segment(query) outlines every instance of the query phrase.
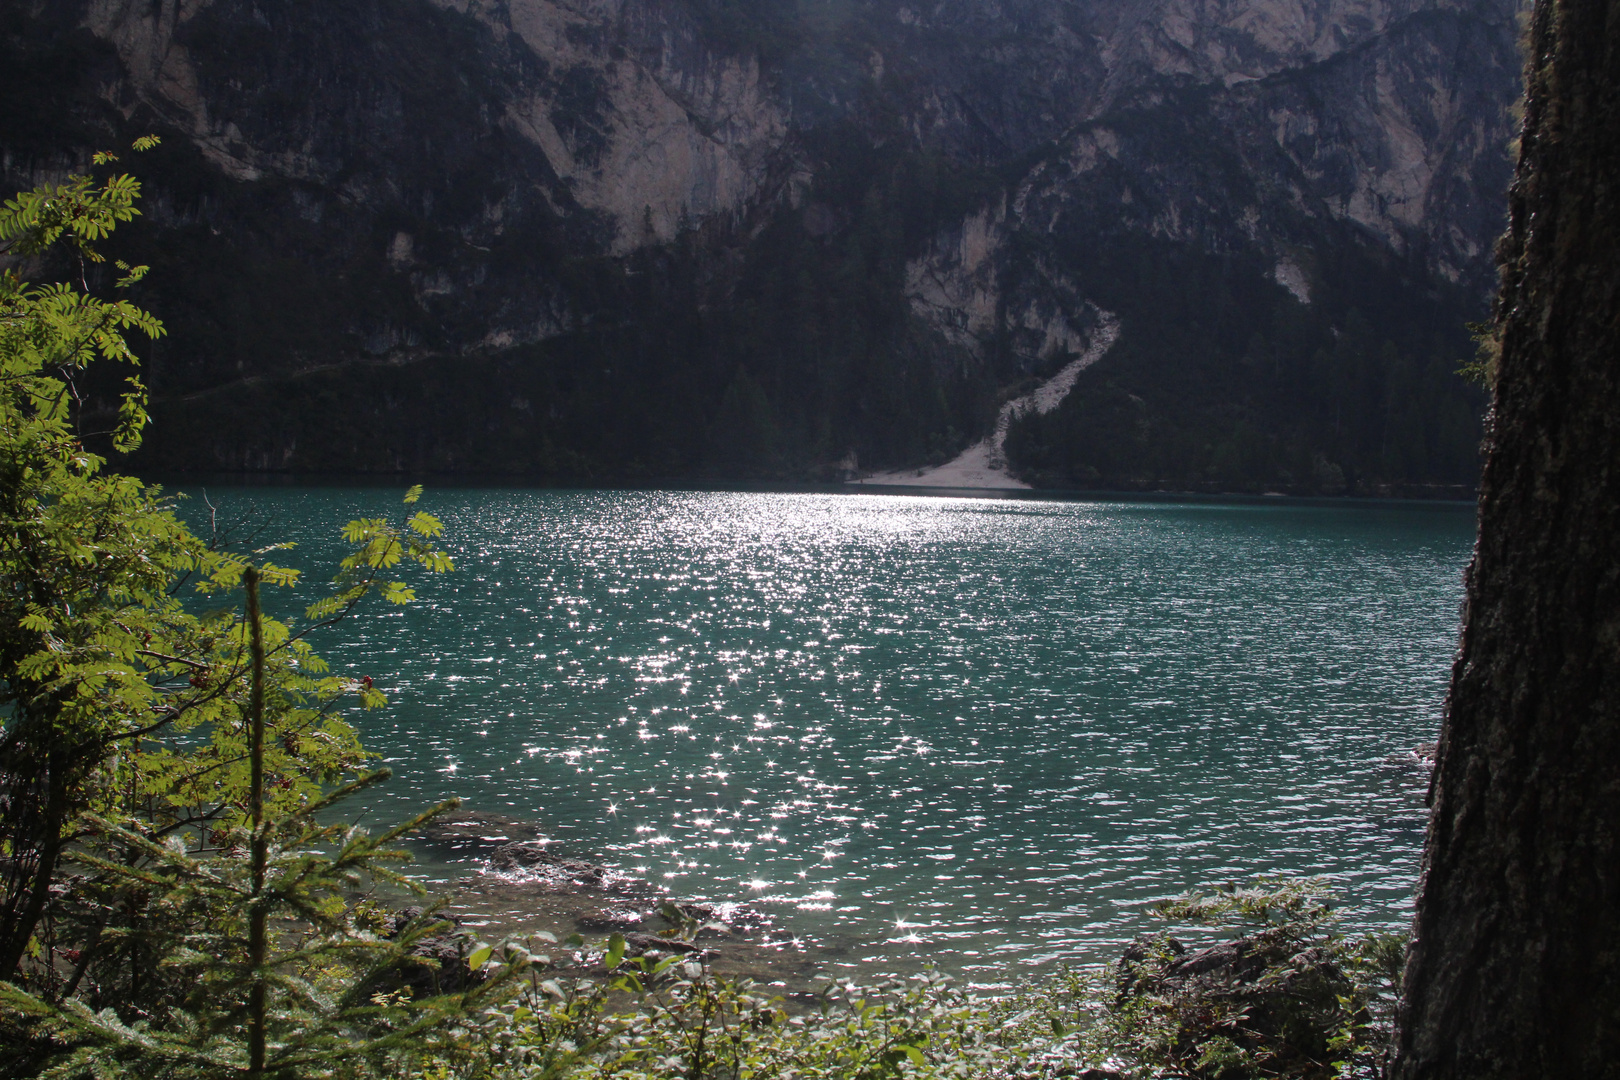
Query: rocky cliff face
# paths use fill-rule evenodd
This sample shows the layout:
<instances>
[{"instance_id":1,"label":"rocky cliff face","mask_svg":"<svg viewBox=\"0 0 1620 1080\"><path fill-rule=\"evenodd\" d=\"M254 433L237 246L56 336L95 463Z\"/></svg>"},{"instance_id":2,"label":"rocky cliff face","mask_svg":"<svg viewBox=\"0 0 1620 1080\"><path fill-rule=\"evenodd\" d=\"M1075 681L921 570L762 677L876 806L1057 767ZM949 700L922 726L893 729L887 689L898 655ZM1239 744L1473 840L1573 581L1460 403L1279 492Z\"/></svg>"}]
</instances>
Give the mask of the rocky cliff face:
<instances>
[{"instance_id":1,"label":"rocky cliff face","mask_svg":"<svg viewBox=\"0 0 1620 1080\"><path fill-rule=\"evenodd\" d=\"M485 4L472 0L432 0L448 19L427 11L360 10L350 15L199 0L89 0L82 25L115 47L128 78L115 92L125 106L139 102L186 134L227 177L250 183L271 175L332 185L355 147L379 126L396 141L411 138L397 123L411 114L412 79L494 77L493 95L478 104L480 126L502 126L539 150L550 169L530 178L548 187L559 184L583 207L602 212L613 225L609 247L617 252L673 239L684 222L733 210L759 193L768 156L781 146L787 132L786 114L764 85L757 55L717 55L675 11L612 2ZM263 109L267 98L300 99L302 107ZM424 154L444 158L452 148L423 146ZM412 55L412 49L445 49L440 56ZM421 100L422 112L435 112L435 102ZM495 70L471 74L480 61Z\"/></svg>"},{"instance_id":2,"label":"rocky cliff face","mask_svg":"<svg viewBox=\"0 0 1620 1080\"><path fill-rule=\"evenodd\" d=\"M143 460L152 468L513 471L559 478L817 473L844 461L897 466L943 457L988 429L1001 401L1085 351L1101 308L1121 316L1120 344L1082 376L1064 406L1008 434L1013 463L1051 484L1343 488L1468 482L1480 402L1444 377L1467 350L1459 326L1483 307L1501 209L1517 69L1513 0L359 0L25 0L0 17L0 82L18 105L0 125L5 182L21 187L73 168L90 150L153 129L167 140L149 162L147 217L127 241L158 268L146 300L171 326L151 360L160 427Z\"/></svg>"},{"instance_id":3,"label":"rocky cliff face","mask_svg":"<svg viewBox=\"0 0 1620 1080\"><path fill-rule=\"evenodd\" d=\"M1388 4L1377 0L1167 0L1127 3L980 3L961 0L924 12L901 6L892 15L901 28L890 48L927 66L929 93L912 103L915 131L965 145L978 130L988 155L1019 154L1057 139L1069 167L1094 168L1097 153L1118 160L1118 132L1096 124L1114 114L1172 112L1207 125L1205 133L1241 152L1249 177L1278 184L1274 196L1303 210L1353 221L1398 246L1415 233L1440 244L1454 271L1478 259L1477 235L1499 232L1503 152L1516 63L1512 43L1516 4L1412 0ZM1275 207L1222 204L1233 192L1210 192L1205 200L1224 216L1240 221ZM1451 200L1479 189L1484 182L1487 206L1455 206ZM1158 172L1174 164L1173 159L1133 163L1134 171ZM1180 230L1180 219L1157 227Z\"/></svg>"}]
</instances>

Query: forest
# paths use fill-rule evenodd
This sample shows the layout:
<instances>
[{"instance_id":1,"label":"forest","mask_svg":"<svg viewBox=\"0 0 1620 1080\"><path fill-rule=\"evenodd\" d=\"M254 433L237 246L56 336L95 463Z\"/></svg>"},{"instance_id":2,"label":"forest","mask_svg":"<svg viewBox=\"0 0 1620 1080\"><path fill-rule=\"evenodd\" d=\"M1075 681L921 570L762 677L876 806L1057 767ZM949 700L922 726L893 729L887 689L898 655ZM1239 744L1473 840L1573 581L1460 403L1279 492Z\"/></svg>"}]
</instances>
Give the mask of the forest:
<instances>
[{"instance_id":1,"label":"forest","mask_svg":"<svg viewBox=\"0 0 1620 1080\"><path fill-rule=\"evenodd\" d=\"M522 94L549 94L548 116L578 166L605 162L628 131L604 70L582 63L564 70L482 25L439 10L311 11L285 0L266 13L277 34L227 4L176 25L202 94L247 139L278 146L302 131L297 169L221 170L213 144L187 136L172 107L145 93L116 108L100 88L128 84L127 59L63 7L0 12L0 92L17 105L0 117L6 176L18 188L151 130L166 137L141 163L150 211L125 227L128 258L168 269L131 289L169 328L145 358L156 426L128 466L147 475L211 473L501 475L541 483L838 482L848 473L941 463L987 433L1001 402L1061 367L1067 355L1027 346L1029 311L1083 323L1085 302L1119 314L1124 335L1053 415L1018 426L1008 444L1015 473L1048 488L1465 496L1471 489L1484 395L1456 373L1474 351L1464 326L1485 316L1484 259L1473 258L1452 281L1434 269L1444 247L1415 234L1397 245L1359 225L1283 203L1267 211L1271 240L1244 237L1236 219L1307 181L1285 155L1232 142L1244 108L1199 86L1154 85L1062 137L1122 140L1119 163L1039 189L1035 177L1061 176L1072 150L1011 105L1051 109L1029 72L960 65L948 35L918 39L929 51L872 87L862 57L891 45L884 20L824 5L685 4L644 14L710 63L752 55L794 105L794 127L753 169L759 196L729 211L639 227L579 201L557 162L499 118ZM918 305L916 275L963 224L1011 200L1054 207L1052 222L1009 218L990 257L992 323L966 332ZM950 77L999 104L1003 135L917 134L932 80ZM1468 53L1469 102L1507 84L1485 26L1429 20L1411 30ZM1275 281L1278 244L1311 285L1304 302ZM115 410L117 387L90 380L90 412ZM1444 211L1477 232L1472 187ZM1488 186L1501 164L1485 158L1468 184ZM1185 236L1163 234L1164 219L1186 220ZM635 43L589 45L611 58ZM1292 75L1275 90L1294 105Z\"/></svg>"},{"instance_id":2,"label":"forest","mask_svg":"<svg viewBox=\"0 0 1620 1080\"><path fill-rule=\"evenodd\" d=\"M1301 304L1250 263L1149 244L1118 255L1089 237L1064 238L1089 252L1098 302L1123 314L1125 332L1107 357L1086 372L1056 412L1020 419L1008 434L1008 458L1040 487L1105 488L1457 497L1472 491L1487 394L1461 374L1475 346L1467 330L1471 306L1461 291L1442 306L1414 296L1414 281L1388 259L1346 243L1333 265L1315 264L1313 303ZM1173 307L1184 315L1176 320L1154 319L1153 312Z\"/></svg>"}]
</instances>

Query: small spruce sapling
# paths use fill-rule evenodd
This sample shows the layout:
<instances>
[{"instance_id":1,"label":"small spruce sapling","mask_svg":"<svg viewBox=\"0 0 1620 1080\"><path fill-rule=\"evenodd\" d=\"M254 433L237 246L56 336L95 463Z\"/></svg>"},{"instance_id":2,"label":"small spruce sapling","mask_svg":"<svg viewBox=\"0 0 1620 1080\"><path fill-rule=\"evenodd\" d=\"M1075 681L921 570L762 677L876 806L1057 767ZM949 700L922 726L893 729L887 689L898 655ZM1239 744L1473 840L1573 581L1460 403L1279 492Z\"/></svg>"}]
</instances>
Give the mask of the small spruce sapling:
<instances>
[{"instance_id":1,"label":"small spruce sapling","mask_svg":"<svg viewBox=\"0 0 1620 1080\"><path fill-rule=\"evenodd\" d=\"M386 768L369 773L293 811L274 812L265 804L264 739L265 650L259 603L260 571L250 566L243 571L251 665L249 814L231 829L223 847L201 857L190 852L177 834L158 840L148 822L86 815L88 847L74 861L99 876L103 891L132 899L166 916L172 928L157 962L190 989L147 1017L129 1022L110 1007L97 1011L72 996L57 1005L0 982L0 1005L36 1018L63 1050L49 1068L50 1076L102 1076L121 1069L177 1078L249 1077L393 1076L405 1061L431 1054L450 1041L454 1026L500 999L528 961L519 951L491 964L493 950L481 949L469 960L495 969L464 990L417 999L399 989L410 969L425 962L411 954L412 945L446 927L428 911L385 938L367 930L347 897L375 881L419 893L421 886L390 867L409 856L394 845L399 837L459 803L450 799L379 835L317 820L354 795L389 777Z\"/></svg>"}]
</instances>

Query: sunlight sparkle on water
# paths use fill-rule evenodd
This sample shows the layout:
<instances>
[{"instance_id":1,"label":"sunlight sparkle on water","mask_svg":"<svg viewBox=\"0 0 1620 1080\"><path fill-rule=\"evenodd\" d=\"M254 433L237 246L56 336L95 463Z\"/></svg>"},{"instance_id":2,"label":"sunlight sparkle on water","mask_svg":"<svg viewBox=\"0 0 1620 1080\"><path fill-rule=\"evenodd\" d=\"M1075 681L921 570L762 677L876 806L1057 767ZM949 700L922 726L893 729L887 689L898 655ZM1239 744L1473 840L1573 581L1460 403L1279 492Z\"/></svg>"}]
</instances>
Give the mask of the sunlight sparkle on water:
<instances>
[{"instance_id":1,"label":"sunlight sparkle on water","mask_svg":"<svg viewBox=\"0 0 1620 1080\"><path fill-rule=\"evenodd\" d=\"M1452 647L1472 520L1467 508L1053 502L884 496L431 490L425 504L445 522L458 573L419 586L420 603L324 646L335 672L391 672L390 709L355 717L369 745L388 751L397 779L377 798L411 808L455 793L477 808L531 820L576 855L626 866L695 897L762 904L819 939L879 944L926 929L929 957L965 968L1042 963L1127 940L1144 926L1143 903L1203 883L1272 872L1332 874L1364 925L1404 919L1421 839L1421 776L1389 760L1434 736ZM280 520L306 523L299 554L316 567L334 523L390 506L395 492L271 489L250 494ZM772 892L770 882L792 882L801 895Z\"/></svg>"}]
</instances>

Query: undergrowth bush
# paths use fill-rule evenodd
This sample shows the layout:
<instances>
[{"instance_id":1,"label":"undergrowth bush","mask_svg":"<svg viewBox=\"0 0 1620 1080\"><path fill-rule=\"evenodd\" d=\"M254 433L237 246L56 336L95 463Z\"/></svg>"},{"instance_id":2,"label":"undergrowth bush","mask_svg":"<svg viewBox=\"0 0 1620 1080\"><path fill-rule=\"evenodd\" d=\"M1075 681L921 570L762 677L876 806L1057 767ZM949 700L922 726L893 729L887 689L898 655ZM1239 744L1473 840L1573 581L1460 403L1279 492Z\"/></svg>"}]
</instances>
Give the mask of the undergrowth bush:
<instances>
[{"instance_id":1,"label":"undergrowth bush","mask_svg":"<svg viewBox=\"0 0 1620 1080\"><path fill-rule=\"evenodd\" d=\"M849 981L828 983L812 1004L790 1003L747 981L720 981L689 956L625 958L623 938L613 937L605 954L571 956L569 965L600 960L603 977L573 981L546 979L540 963L521 992L462 1030L456 1046L423 1060L414 1076L426 1080L766 1080L877 1080L884 1077L1008 1080L1144 1080L1173 1077L1206 1080L1382 1078L1403 942L1395 935L1350 939L1338 933L1322 882L1262 879L1247 887L1227 887L1161 904L1157 915L1207 926L1242 926L1244 936L1193 952L1166 933L1141 939L1117 965L1063 971L1006 998L976 998L937 972L863 989Z\"/></svg>"}]
</instances>

